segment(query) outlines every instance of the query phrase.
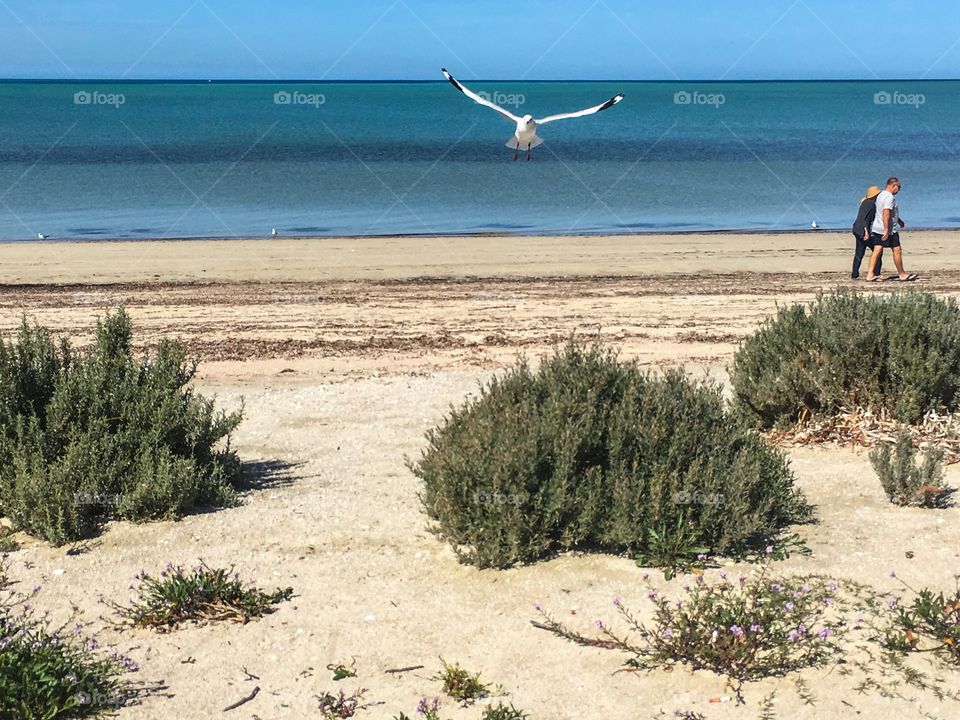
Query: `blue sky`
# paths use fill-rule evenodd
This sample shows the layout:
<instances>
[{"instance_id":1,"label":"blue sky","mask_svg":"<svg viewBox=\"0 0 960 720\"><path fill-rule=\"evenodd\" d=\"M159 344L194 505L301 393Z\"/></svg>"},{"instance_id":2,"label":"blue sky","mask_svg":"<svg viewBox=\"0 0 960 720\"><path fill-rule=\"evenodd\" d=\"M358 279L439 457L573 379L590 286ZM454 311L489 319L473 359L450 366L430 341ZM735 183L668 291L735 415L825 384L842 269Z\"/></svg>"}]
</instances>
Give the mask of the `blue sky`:
<instances>
[{"instance_id":1,"label":"blue sky","mask_svg":"<svg viewBox=\"0 0 960 720\"><path fill-rule=\"evenodd\" d=\"M437 79L442 65L465 79L732 79L960 78L960 3L955 0L870 1L833 0L543 0L181 0L0 0L0 77L88 78L371 79Z\"/></svg>"}]
</instances>

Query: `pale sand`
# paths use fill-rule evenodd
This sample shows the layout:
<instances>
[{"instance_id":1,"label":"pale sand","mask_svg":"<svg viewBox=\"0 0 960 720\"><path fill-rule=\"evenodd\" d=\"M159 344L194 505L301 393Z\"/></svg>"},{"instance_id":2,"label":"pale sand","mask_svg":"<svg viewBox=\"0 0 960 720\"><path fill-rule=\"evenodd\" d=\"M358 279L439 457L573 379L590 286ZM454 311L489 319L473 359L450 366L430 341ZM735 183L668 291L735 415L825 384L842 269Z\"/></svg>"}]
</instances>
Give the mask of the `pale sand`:
<instances>
[{"instance_id":1,"label":"pale sand","mask_svg":"<svg viewBox=\"0 0 960 720\"><path fill-rule=\"evenodd\" d=\"M449 548L428 533L417 502L418 483L403 464L424 446L423 433L519 351L534 354L571 334L599 334L628 356L652 366L678 364L722 379L737 342L784 302L811 299L820 288L845 286L883 293L910 287L953 295L960 293L960 273L948 250L954 234L923 233L904 237L908 269L924 271L924 280L912 285L852 283L845 275L850 249L841 235L671 237L671 251L644 255L636 238L550 240L534 238L482 239L452 239L460 253L412 253L424 240L398 239L388 252L372 241L342 240L341 265L318 267L326 241L0 246L0 331L7 337L22 314L86 339L91 321L109 307L126 304L147 346L164 334L176 333L205 358L197 385L229 409L245 403L247 418L234 439L244 460L283 464L274 486L248 493L239 508L191 516L178 523L114 524L83 553L72 555L29 539L13 557L15 578L45 586L35 604L65 619L71 606L141 664L140 679L165 681L169 693L120 713L119 718L317 718L315 694L364 686L370 701L384 701L357 718L413 717L417 699L441 694L434 675L441 655L503 685L512 702L535 718L671 718L675 709L694 709L709 718L755 718L760 699L777 688L777 717L951 718L960 706L916 690L917 703L855 693L854 682L827 668L803 673L818 703L807 707L786 678L748 685L746 707L708 701L729 693L720 677L686 671L612 674L626 657L615 652L576 647L530 626L535 601L587 633L597 617L614 624L612 596L644 609L643 572L628 558L571 555L509 571L480 571L458 564ZM789 451L799 483L816 507L820 524L798 528L813 552L776 564L782 572L822 572L894 589L890 568L913 585L950 589L960 566L960 510L898 509L887 502L863 452L832 447ZM262 621L186 629L167 635L106 630L97 596L125 599L131 578L141 568L157 572L169 561L191 565L198 557L217 565L232 565L264 586L292 585L299 596ZM325 665L355 659L360 678L334 684ZM440 716L454 720L480 717L480 708L461 709L446 701ZM226 715L221 710L257 685L259 697ZM183 285L215 271L238 283ZM418 274L504 278L399 281ZM725 274L682 276L692 262ZM285 253L262 260L251 252L268 245ZM426 668L396 677L383 670L418 664ZM960 468L952 467L947 482L960 486ZM59 287L26 287L16 283L67 283ZM947 685L960 692L956 672Z\"/></svg>"},{"instance_id":2,"label":"pale sand","mask_svg":"<svg viewBox=\"0 0 960 720\"><path fill-rule=\"evenodd\" d=\"M308 281L477 276L637 275L704 272L848 272L852 261L853 234L819 231L790 234L732 234L632 235L601 237L525 237L519 236L278 239L249 240L68 243L31 242L0 244L0 283L90 283L172 281ZM907 270L927 272L960 268L960 258L955 251L960 231L903 232L902 236ZM893 271L892 260L885 251L888 270Z\"/></svg>"}]
</instances>

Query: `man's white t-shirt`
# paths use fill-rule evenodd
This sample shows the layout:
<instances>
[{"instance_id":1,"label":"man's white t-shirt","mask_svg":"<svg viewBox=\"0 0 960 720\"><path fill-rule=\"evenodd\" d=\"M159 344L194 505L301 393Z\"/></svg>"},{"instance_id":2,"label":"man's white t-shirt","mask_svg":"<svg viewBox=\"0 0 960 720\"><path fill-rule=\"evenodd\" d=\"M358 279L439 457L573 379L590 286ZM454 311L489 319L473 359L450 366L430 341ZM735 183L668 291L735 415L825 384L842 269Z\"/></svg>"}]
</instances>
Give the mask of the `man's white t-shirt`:
<instances>
[{"instance_id":1,"label":"man's white t-shirt","mask_svg":"<svg viewBox=\"0 0 960 720\"><path fill-rule=\"evenodd\" d=\"M877 197L876 202L876 216L872 226L871 231L876 234L882 235L885 230L883 216L886 209L891 209L890 222L890 231L891 235L899 232L899 213L894 194L887 190L883 190Z\"/></svg>"}]
</instances>

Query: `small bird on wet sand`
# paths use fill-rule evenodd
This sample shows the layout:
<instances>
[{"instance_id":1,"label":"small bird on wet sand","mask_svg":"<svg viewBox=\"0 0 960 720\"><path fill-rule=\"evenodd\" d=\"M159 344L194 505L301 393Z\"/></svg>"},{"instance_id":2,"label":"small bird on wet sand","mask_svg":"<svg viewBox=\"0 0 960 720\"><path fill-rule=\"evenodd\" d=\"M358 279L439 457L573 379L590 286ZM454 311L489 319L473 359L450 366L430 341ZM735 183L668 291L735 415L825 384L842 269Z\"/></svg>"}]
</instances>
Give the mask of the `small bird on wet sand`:
<instances>
[{"instance_id":1,"label":"small bird on wet sand","mask_svg":"<svg viewBox=\"0 0 960 720\"><path fill-rule=\"evenodd\" d=\"M40 240L45 240L49 238L49 236L41 233L38 233L37 239Z\"/></svg>"},{"instance_id":2,"label":"small bird on wet sand","mask_svg":"<svg viewBox=\"0 0 960 720\"><path fill-rule=\"evenodd\" d=\"M278 236L278 232L276 228L273 228L271 234L273 237L277 237Z\"/></svg>"}]
</instances>

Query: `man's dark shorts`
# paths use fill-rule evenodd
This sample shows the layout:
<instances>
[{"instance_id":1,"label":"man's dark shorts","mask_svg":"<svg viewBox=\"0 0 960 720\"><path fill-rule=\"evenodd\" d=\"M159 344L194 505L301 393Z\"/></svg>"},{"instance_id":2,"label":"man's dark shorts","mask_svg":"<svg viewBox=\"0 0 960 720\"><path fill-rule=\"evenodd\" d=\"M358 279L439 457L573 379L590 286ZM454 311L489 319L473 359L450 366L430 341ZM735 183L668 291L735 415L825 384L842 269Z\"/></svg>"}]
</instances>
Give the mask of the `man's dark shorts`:
<instances>
[{"instance_id":1,"label":"man's dark shorts","mask_svg":"<svg viewBox=\"0 0 960 720\"><path fill-rule=\"evenodd\" d=\"M884 241L881 234L875 233L871 233L868 246L871 248L878 244L885 248L891 248L900 247L900 242L899 233L891 234L888 239Z\"/></svg>"}]
</instances>

